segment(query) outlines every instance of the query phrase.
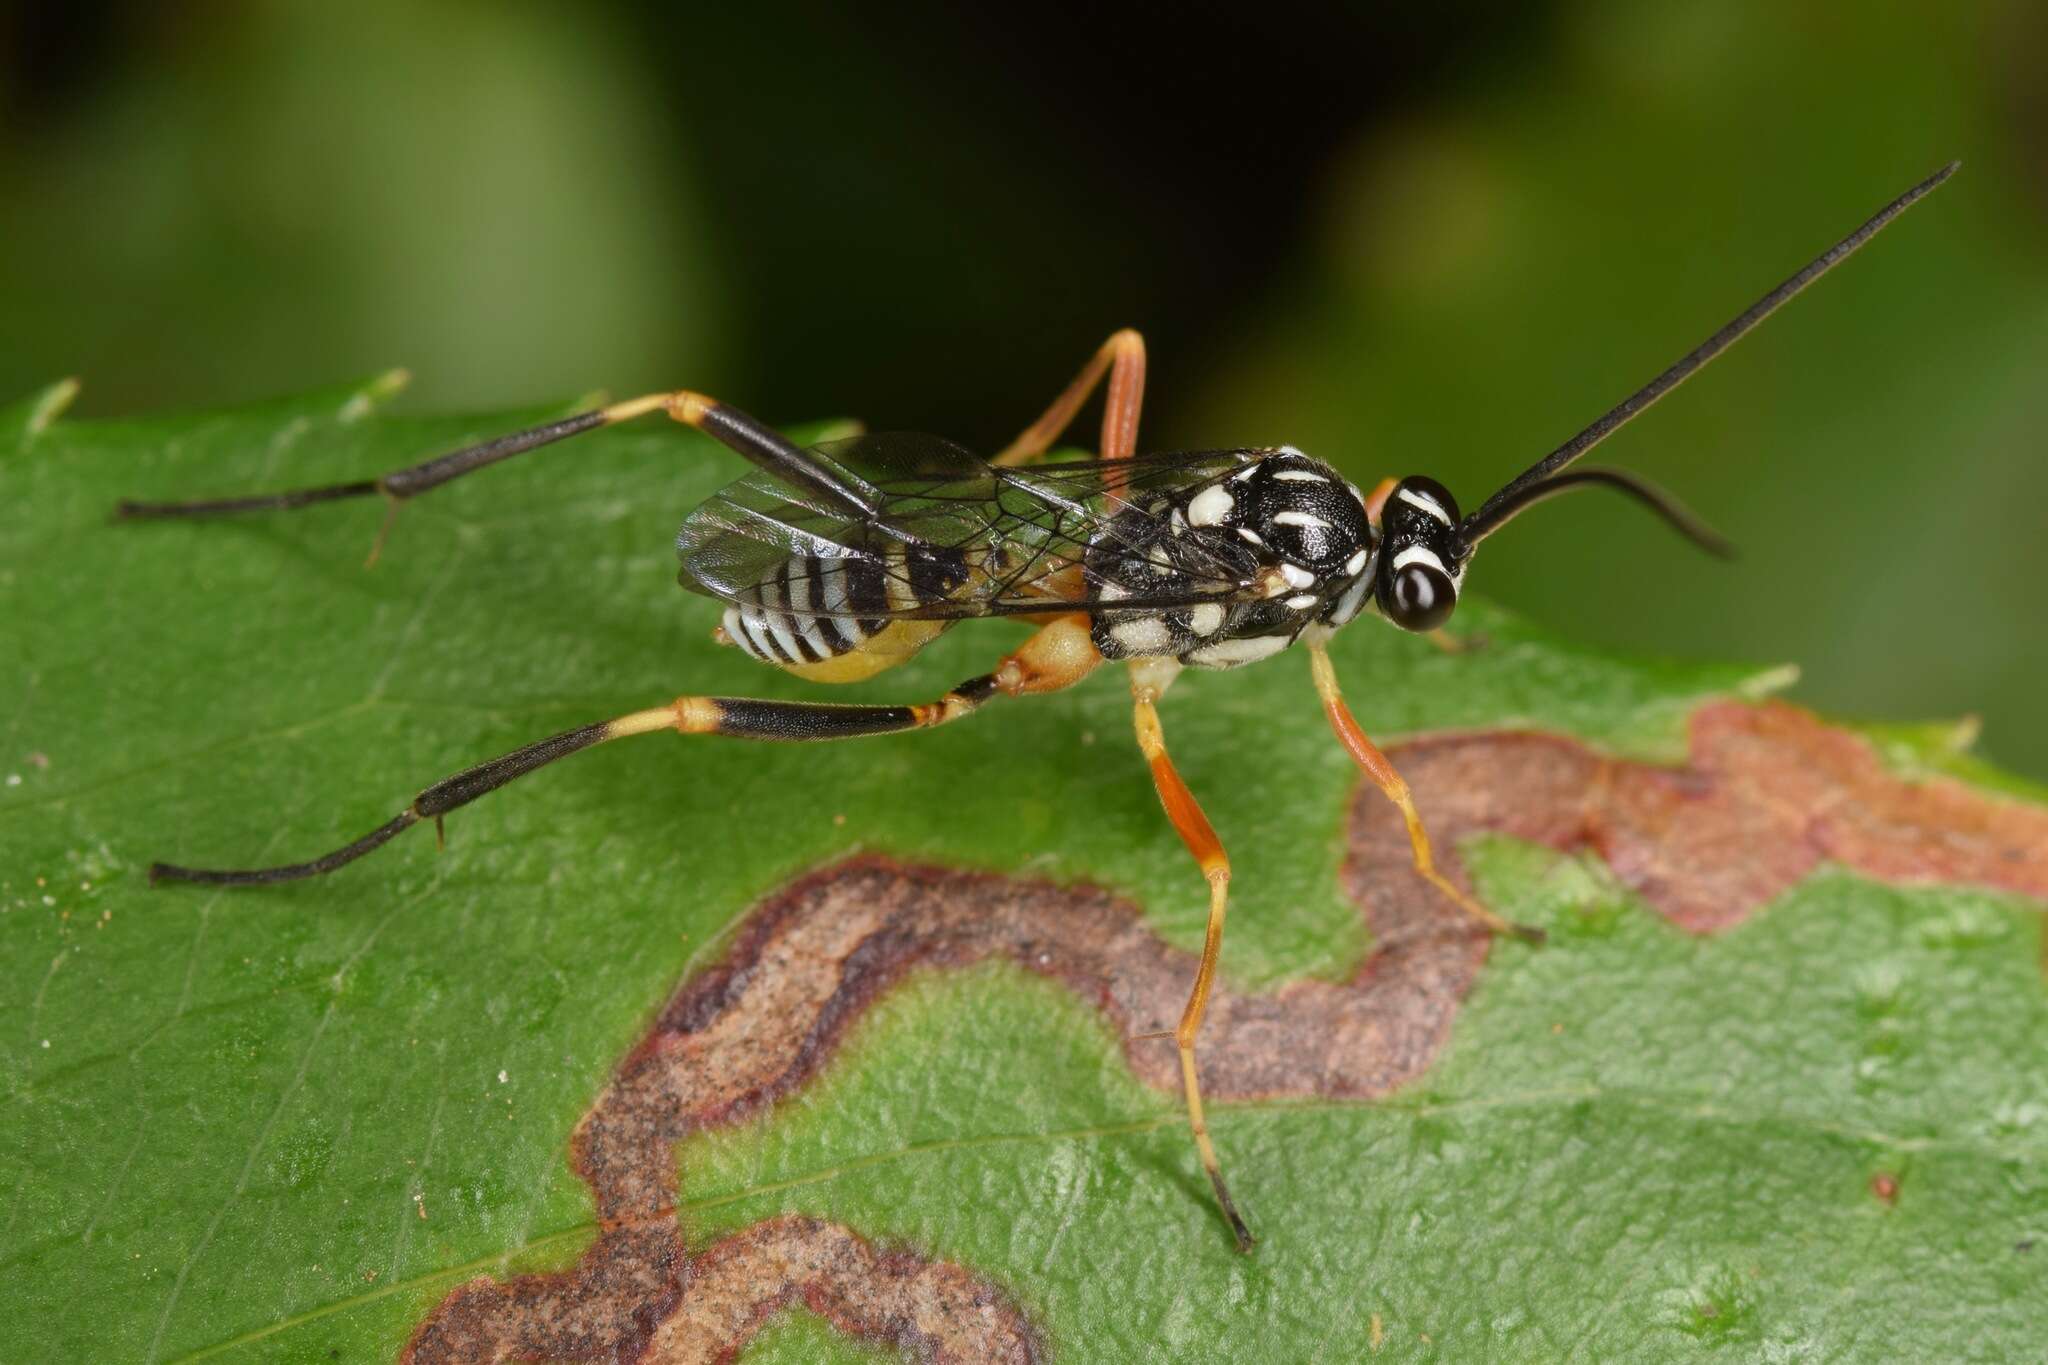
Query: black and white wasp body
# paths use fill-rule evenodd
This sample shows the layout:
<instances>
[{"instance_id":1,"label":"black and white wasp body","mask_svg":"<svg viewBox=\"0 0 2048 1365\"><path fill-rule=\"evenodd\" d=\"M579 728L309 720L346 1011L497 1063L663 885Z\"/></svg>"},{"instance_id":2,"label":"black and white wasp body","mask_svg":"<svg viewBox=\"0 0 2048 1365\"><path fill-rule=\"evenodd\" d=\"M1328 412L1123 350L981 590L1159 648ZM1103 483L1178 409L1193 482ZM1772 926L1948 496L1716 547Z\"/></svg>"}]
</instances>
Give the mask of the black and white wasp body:
<instances>
[{"instance_id":1,"label":"black and white wasp body","mask_svg":"<svg viewBox=\"0 0 2048 1365\"><path fill-rule=\"evenodd\" d=\"M678 535L683 585L728 602L720 636L754 658L823 682L865 677L907 657L952 622L971 616L1033 616L1075 606L1087 611L1092 642L1106 659L1162 658L1209 670L1237 667L1349 622L1368 600L1377 539L1364 494L1329 467L1290 447L1157 455L1010 468L923 434L880 434L815 447L811 455L879 514L854 518L755 474L742 479L696 509Z\"/></svg>"},{"instance_id":2,"label":"black and white wasp body","mask_svg":"<svg viewBox=\"0 0 2048 1365\"><path fill-rule=\"evenodd\" d=\"M1128 664L1135 735L1166 813L1209 883L1209 926L1187 1007L1169 1035L1179 1048L1187 1109L1200 1160L1240 1250L1253 1240L1230 1197L1203 1115L1195 1046L1220 951L1231 869L1222 844L1169 758L1156 704L1181 670L1238 668L1303 644L1324 711L1340 743L1405 818L1415 871L1488 930L1540 938L1500 919L1439 872L1411 793L1344 703L1325 642L1369 608L1403 630L1434 633L1452 614L1475 546L1530 505L1575 488L1600 485L1631 495L1708 550L1726 547L1664 494L1620 470L1568 468L1951 175L1953 164L1905 193L1628 398L1524 471L1466 516L1443 485L1418 475L1362 492L1330 467L1287 445L1145 456L1135 450L1146 355L1136 332L1116 333L1038 420L989 460L932 435L872 434L804 448L733 407L687 389L633 398L356 483L188 503L121 504L122 518L168 518L296 508L357 496L382 496L390 507L479 468L598 427L660 412L711 437L756 467L691 511L677 535L681 584L725 605L717 637L759 660L816 682L857 682L905 661L960 620L1013 617L1036 628L992 668L921 704L875 705L691 695L546 738L432 784L381 827L310 862L238 871L152 865L152 880L252 886L325 874L550 762L608 740L663 731L754 740L820 741L925 729L965 718L993 699L1058 692L1114 660ZM1048 462L1047 453L1103 380L1108 380L1098 459Z\"/></svg>"}]
</instances>

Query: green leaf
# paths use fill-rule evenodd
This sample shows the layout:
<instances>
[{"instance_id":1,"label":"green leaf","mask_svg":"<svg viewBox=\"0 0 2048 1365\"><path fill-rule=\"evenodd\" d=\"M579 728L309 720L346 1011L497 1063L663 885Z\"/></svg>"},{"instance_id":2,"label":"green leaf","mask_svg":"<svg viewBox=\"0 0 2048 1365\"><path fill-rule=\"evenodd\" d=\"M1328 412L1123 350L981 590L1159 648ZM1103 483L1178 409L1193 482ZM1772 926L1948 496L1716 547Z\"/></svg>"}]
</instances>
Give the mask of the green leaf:
<instances>
[{"instance_id":1,"label":"green leaf","mask_svg":"<svg viewBox=\"0 0 2048 1365\"><path fill-rule=\"evenodd\" d=\"M56 422L57 389L0 414L0 902L0 1075L5 1075L0 1358L387 1359L465 1281L571 1269L599 1240L592 1191L571 1164L571 1137L680 983L743 950L753 907L850 852L992 873L991 906L1023 877L1094 916L1139 914L1130 943L1198 947L1206 902L1128 738L1128 700L1113 676L929 734L806 748L658 737L584 754L451 817L445 854L419 832L328 879L251 893L144 884L151 859L230 866L313 855L379 824L432 779L541 735L692 692L817 695L710 643L713 606L673 588L674 525L735 463L694 436L658 425L594 434L406 505L378 568L361 567L383 511L368 503L213 523L108 524L115 498L196 496L359 477L547 414L424 419L375 416L388 380L232 412L123 422ZM1126 1046L1096 997L992 955L911 970L853 1008L785 1095L752 1115L705 1123L672 1148L676 1226L693 1255L808 1218L845 1231L832 1263L961 1276L1064 1359L1683 1358L1719 1346L1735 1357L2012 1359L2048 1333L2048 1068L2035 901L1926 879L2034 877L2038 810L1941 786L1947 806L1911 805L1953 752L1937 730L1884 732L1890 774L1852 779L1903 803L1859 854L1837 808L1810 835L1828 859L1709 935L1683 932L1652 907L1762 871L1780 845L1753 829L1702 857L1703 800L1640 844L1641 866L1483 831L1551 812L1567 789L1455 758L1592 754L1498 734L1534 730L1595 745L1624 788L1688 757L1687 720L1710 698L1762 695L1781 673L1607 658L1477 604L1460 616L1489 646L1457 657L1366 624L1333 646L1352 704L1376 736L1485 732L1407 751L1427 813L1495 801L1459 847L1487 903L1552 931L1549 947L1494 946L1421 1073L1379 1098L1285 1094L1215 1104L1216 1141L1262 1245L1234 1255L1192 1157L1165 1044ZM1383 816L1323 727L1301 660L1182 681L1164 711L1177 760L1231 849L1236 874L1223 978L1230 993L1340 989L1374 946L1355 898L1404 894L1400 859L1358 832ZM985 666L1017 633L967 626L903 669L838 696L921 700ZM756 1338L747 1359L878 1358L840 1332L829 1292ZM1739 796L1832 770L1819 758L1714 779ZM1204 1035L1223 1091L1252 1031ZM747 1064L747 1035L691 1063L713 1080ZM1862 741L1795 719L1796 734L1855 761ZM1281 1037L1278 1056L1324 1049L1329 1037ZM1381 851L1346 881L1345 847Z\"/></svg>"}]
</instances>

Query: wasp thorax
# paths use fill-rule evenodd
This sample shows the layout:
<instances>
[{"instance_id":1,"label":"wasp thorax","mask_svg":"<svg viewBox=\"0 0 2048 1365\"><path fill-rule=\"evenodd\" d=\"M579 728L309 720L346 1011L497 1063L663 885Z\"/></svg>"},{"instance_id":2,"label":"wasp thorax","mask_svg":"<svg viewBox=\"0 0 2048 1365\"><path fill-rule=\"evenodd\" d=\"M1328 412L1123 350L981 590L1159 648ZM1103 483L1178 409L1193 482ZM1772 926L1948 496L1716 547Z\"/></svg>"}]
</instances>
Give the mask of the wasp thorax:
<instances>
[{"instance_id":1,"label":"wasp thorax","mask_svg":"<svg viewBox=\"0 0 2048 1365\"><path fill-rule=\"evenodd\" d=\"M1332 469L1290 448L1258 453L1230 473L1169 493L1119 516L1090 552L1087 566L1102 610L1096 612L1093 636L1107 658L1172 657L1196 667L1228 668L1261 659L1290 645L1310 626L1341 626L1359 611L1370 589L1375 535L1358 492ZM1180 593L1190 605L1170 601Z\"/></svg>"}]
</instances>

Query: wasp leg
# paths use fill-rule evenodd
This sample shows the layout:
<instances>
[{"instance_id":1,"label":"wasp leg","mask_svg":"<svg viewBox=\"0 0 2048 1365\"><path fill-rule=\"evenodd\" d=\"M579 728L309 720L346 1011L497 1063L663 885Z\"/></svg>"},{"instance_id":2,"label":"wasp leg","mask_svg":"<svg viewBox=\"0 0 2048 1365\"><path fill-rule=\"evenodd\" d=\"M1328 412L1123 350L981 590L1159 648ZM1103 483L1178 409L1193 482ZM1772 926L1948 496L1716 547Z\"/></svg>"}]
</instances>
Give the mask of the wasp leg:
<instances>
[{"instance_id":1,"label":"wasp leg","mask_svg":"<svg viewBox=\"0 0 2048 1365\"><path fill-rule=\"evenodd\" d=\"M1463 635L1456 635L1442 628L1426 632L1424 637L1432 645L1445 654L1455 655L1483 651L1490 643L1490 637L1478 632Z\"/></svg>"},{"instance_id":2,"label":"wasp leg","mask_svg":"<svg viewBox=\"0 0 2048 1365\"><path fill-rule=\"evenodd\" d=\"M817 481L800 449L784 436L734 408L695 392L683 390L639 396L473 445L368 479L261 494L180 502L119 501L115 509L115 520L200 518L249 512L293 510L321 503L357 497L380 496L386 500L388 510L368 560L375 563L401 502L469 473L557 441L661 411L710 436L759 465L815 491ZM827 490L833 503L844 498Z\"/></svg>"},{"instance_id":3,"label":"wasp leg","mask_svg":"<svg viewBox=\"0 0 2048 1365\"><path fill-rule=\"evenodd\" d=\"M1195 1045L1214 980L1226 918L1230 869L1227 853L1201 808L1171 762L1155 705L1172 675L1159 673L1159 661L1139 661L1132 664L1134 724L1140 749L1149 764L1158 795L1165 812L1200 867L1210 889L1210 906L1204 945L1193 987L1178 1024L1170 1034L1179 1050L1189 1122L1202 1164L1240 1252L1249 1252L1255 1239L1237 1209L1225 1182L1206 1121L1197 1070Z\"/></svg>"},{"instance_id":4,"label":"wasp leg","mask_svg":"<svg viewBox=\"0 0 2048 1365\"><path fill-rule=\"evenodd\" d=\"M1315 683L1332 728L1349 754L1381 792L1401 810L1410 840L1415 871L1491 932L1505 934L1530 943L1543 943L1545 931L1509 921L1482 906L1436 868L1432 848L1407 784L1384 755L1363 732L1342 697L1334 670L1324 648L1311 645L1311 662Z\"/></svg>"},{"instance_id":5,"label":"wasp leg","mask_svg":"<svg viewBox=\"0 0 2048 1365\"><path fill-rule=\"evenodd\" d=\"M990 672L961 683L932 703L912 705L853 705L696 696L555 735L456 774L421 791L398 815L362 838L308 862L251 870L207 870L156 863L149 869L150 882L179 881L224 885L259 885L303 879L331 872L373 851L423 819L439 823L447 813L556 760L609 740L673 729L685 735L722 735L753 740L824 741L928 728L965 717L996 695L1019 696L1060 690L1081 680L1102 661L1090 640L1086 615L1075 613L1045 625Z\"/></svg>"},{"instance_id":6,"label":"wasp leg","mask_svg":"<svg viewBox=\"0 0 2048 1365\"><path fill-rule=\"evenodd\" d=\"M1125 459L1134 453L1143 394L1147 355L1142 335L1133 329L1123 329L1112 335L1040 417L991 461L999 465L1025 464L1042 456L1068 427L1107 371L1109 380L1098 454L1104 460Z\"/></svg>"},{"instance_id":7,"label":"wasp leg","mask_svg":"<svg viewBox=\"0 0 2048 1365\"><path fill-rule=\"evenodd\" d=\"M1385 477L1365 496L1365 506L1369 522L1376 528L1380 525L1382 511L1385 502L1400 481L1393 477Z\"/></svg>"}]
</instances>

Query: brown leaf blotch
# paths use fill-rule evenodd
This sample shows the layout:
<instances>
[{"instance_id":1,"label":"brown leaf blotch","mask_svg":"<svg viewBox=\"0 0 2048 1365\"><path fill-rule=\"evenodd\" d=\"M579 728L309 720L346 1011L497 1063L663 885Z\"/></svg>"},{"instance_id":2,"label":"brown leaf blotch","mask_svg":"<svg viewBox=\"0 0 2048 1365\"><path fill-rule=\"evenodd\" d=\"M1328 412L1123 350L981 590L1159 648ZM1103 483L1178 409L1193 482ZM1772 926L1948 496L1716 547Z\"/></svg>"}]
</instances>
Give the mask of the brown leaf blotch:
<instances>
[{"instance_id":1,"label":"brown leaf blotch","mask_svg":"<svg viewBox=\"0 0 2048 1365\"><path fill-rule=\"evenodd\" d=\"M801 1302L846 1332L939 1361L1032 1361L1043 1353L1030 1325L1001 1288L960 1266L901 1249L881 1252L843 1225L792 1216L767 1219L691 1254L676 1228L674 1144L689 1133L753 1117L815 1076L853 1023L909 970L1006 958L1068 987L1127 1036L1170 1026L1192 981L1194 957L1161 942L1130 903L1090 888L868 859L852 859L802 877L748 914L721 961L684 982L576 1130L571 1161L592 1189L601 1235L571 1271L471 1282L450 1293L415 1332L404 1357L416 1363L521 1359L731 1360L782 1307ZM1941 780L1911 783L1890 773L1865 741L1789 706L1718 703L1694 712L1687 765L1670 769L1605 757L1568 738L1514 731L1435 737L1396 747L1391 755L1414 789L1448 875L1463 882L1456 841L1483 831L1599 854L1621 881L1672 922L1696 934L1730 928L1828 860L1893 883L1968 882L2048 898L2048 813ZM1296 981L1264 995L1217 988L1201 1047L1205 1091L1216 1100L1290 1096L1373 1098L1416 1078L1435 1058L1488 950L1487 940L1410 869L1406 832L1391 806L1368 787L1353 802L1343 882L1368 922L1375 948L1346 982ZM1127 1043L1127 1062L1149 1085L1178 1089L1174 1051L1158 1042ZM1871 1190L1890 1203L1897 1180L1880 1174Z\"/></svg>"}]
</instances>

